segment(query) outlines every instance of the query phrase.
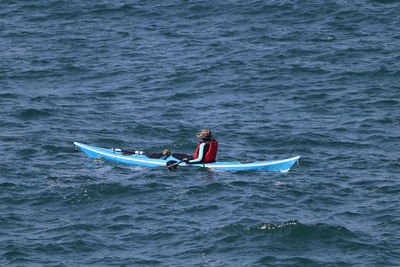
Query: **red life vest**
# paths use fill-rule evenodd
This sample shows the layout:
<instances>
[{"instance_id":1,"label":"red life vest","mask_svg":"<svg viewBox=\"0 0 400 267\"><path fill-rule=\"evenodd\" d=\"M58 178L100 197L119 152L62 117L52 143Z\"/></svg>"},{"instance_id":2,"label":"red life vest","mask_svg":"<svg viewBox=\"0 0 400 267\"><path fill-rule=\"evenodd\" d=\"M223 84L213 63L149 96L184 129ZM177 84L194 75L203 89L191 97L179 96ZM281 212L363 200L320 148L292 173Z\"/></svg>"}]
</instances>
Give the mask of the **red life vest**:
<instances>
[{"instance_id":1,"label":"red life vest","mask_svg":"<svg viewBox=\"0 0 400 267\"><path fill-rule=\"evenodd\" d=\"M218 148L218 141L216 140L211 140L213 141L205 142L203 141L199 143L194 153L194 159L198 158L198 154L200 147L201 144L204 143L208 143L209 145L209 147L201 162L202 163L208 163L215 162Z\"/></svg>"}]
</instances>

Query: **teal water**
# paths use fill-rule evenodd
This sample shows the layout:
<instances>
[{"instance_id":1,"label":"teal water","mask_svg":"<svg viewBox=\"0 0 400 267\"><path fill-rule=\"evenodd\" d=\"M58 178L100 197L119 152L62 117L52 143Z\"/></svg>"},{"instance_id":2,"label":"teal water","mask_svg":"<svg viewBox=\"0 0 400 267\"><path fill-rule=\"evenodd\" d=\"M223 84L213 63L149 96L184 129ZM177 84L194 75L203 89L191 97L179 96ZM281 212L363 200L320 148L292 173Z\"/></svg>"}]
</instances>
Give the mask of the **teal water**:
<instances>
[{"instance_id":1,"label":"teal water","mask_svg":"<svg viewBox=\"0 0 400 267\"><path fill-rule=\"evenodd\" d=\"M400 52L400 5L395 1L173 1L120 1L114 4L107 1L7 1L0 1L0 144L3 154L0 164L0 266L397 266L400 260L399 208ZM231 161L279 159L296 155L302 156L299 166L288 173L246 172L213 172L208 170L179 168L173 173L165 169L127 166L89 158L74 151L73 142L77 141L106 148L118 147L158 152L165 148L182 153L192 153L197 141L194 134L203 127L211 127L220 142L219 159Z\"/></svg>"}]
</instances>

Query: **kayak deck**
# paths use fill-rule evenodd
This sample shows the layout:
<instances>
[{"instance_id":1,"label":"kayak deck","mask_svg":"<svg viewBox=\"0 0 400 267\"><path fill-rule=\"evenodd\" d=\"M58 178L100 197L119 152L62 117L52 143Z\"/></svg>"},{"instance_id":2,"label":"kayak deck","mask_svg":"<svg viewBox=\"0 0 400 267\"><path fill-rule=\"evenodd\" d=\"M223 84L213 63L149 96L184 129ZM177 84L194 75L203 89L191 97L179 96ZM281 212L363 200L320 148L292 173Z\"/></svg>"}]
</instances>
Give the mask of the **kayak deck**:
<instances>
[{"instance_id":1,"label":"kayak deck","mask_svg":"<svg viewBox=\"0 0 400 267\"><path fill-rule=\"evenodd\" d=\"M108 160L125 164L152 167L165 167L168 161L179 161L179 159L174 158L172 155L165 159L158 159L150 158L144 155L139 154L125 155L121 152L110 149L102 148L88 145L76 142L73 144L91 158L103 158ZM292 166L298 162L300 156L290 158L281 160L245 162L217 162L201 164L193 164L181 163L180 166L185 167L203 167L218 170L234 171L255 170L286 172L289 171Z\"/></svg>"}]
</instances>

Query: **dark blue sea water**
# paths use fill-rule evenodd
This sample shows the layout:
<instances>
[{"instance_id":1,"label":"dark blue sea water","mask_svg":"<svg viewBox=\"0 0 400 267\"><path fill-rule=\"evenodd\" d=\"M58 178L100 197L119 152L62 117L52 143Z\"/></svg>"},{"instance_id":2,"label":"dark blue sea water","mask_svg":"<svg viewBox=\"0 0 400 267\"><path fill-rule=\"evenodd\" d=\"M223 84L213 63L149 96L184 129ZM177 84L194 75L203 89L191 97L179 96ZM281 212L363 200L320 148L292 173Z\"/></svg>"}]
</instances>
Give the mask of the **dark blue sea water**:
<instances>
[{"instance_id":1,"label":"dark blue sea water","mask_svg":"<svg viewBox=\"0 0 400 267\"><path fill-rule=\"evenodd\" d=\"M400 154L400 3L391 0L263 1L32 1L2 0L0 4L0 185L0 266L398 266L400 262ZM215 172L203 169L179 168L174 173L162 168L136 167L89 159L84 153L74 151L73 142L77 141L106 148L117 147L159 152L165 148L182 153L192 153L197 141L194 133L205 127L211 128L220 142L219 160L269 160L301 155L300 166L287 173L250 172Z\"/></svg>"}]
</instances>

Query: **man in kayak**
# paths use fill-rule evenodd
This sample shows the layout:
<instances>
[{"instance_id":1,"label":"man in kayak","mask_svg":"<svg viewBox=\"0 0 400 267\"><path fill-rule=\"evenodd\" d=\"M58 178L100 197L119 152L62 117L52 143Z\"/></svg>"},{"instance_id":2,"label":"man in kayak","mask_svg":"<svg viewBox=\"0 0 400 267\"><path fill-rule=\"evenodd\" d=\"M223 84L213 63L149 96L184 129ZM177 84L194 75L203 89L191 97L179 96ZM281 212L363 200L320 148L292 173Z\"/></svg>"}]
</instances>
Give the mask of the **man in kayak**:
<instances>
[{"instance_id":1,"label":"man in kayak","mask_svg":"<svg viewBox=\"0 0 400 267\"><path fill-rule=\"evenodd\" d=\"M189 164L204 163L208 163L215 162L218 148L218 141L214 139L214 138L210 129L203 129L203 130L197 133L196 136L201 139L201 140L198 144L193 157L189 158L184 158L183 161Z\"/></svg>"},{"instance_id":2,"label":"man in kayak","mask_svg":"<svg viewBox=\"0 0 400 267\"><path fill-rule=\"evenodd\" d=\"M195 135L202 140L198 144L193 156L188 155L184 154L171 153L167 148L161 153L151 153L143 151L135 150L130 150L115 148L113 148L113 151L121 152L125 155L131 155L135 154L144 155L150 158L167 159L170 155L189 164L196 164L211 163L216 161L216 157L218 148L218 141L214 139L212 135L211 130L207 129L202 130Z\"/></svg>"}]
</instances>

